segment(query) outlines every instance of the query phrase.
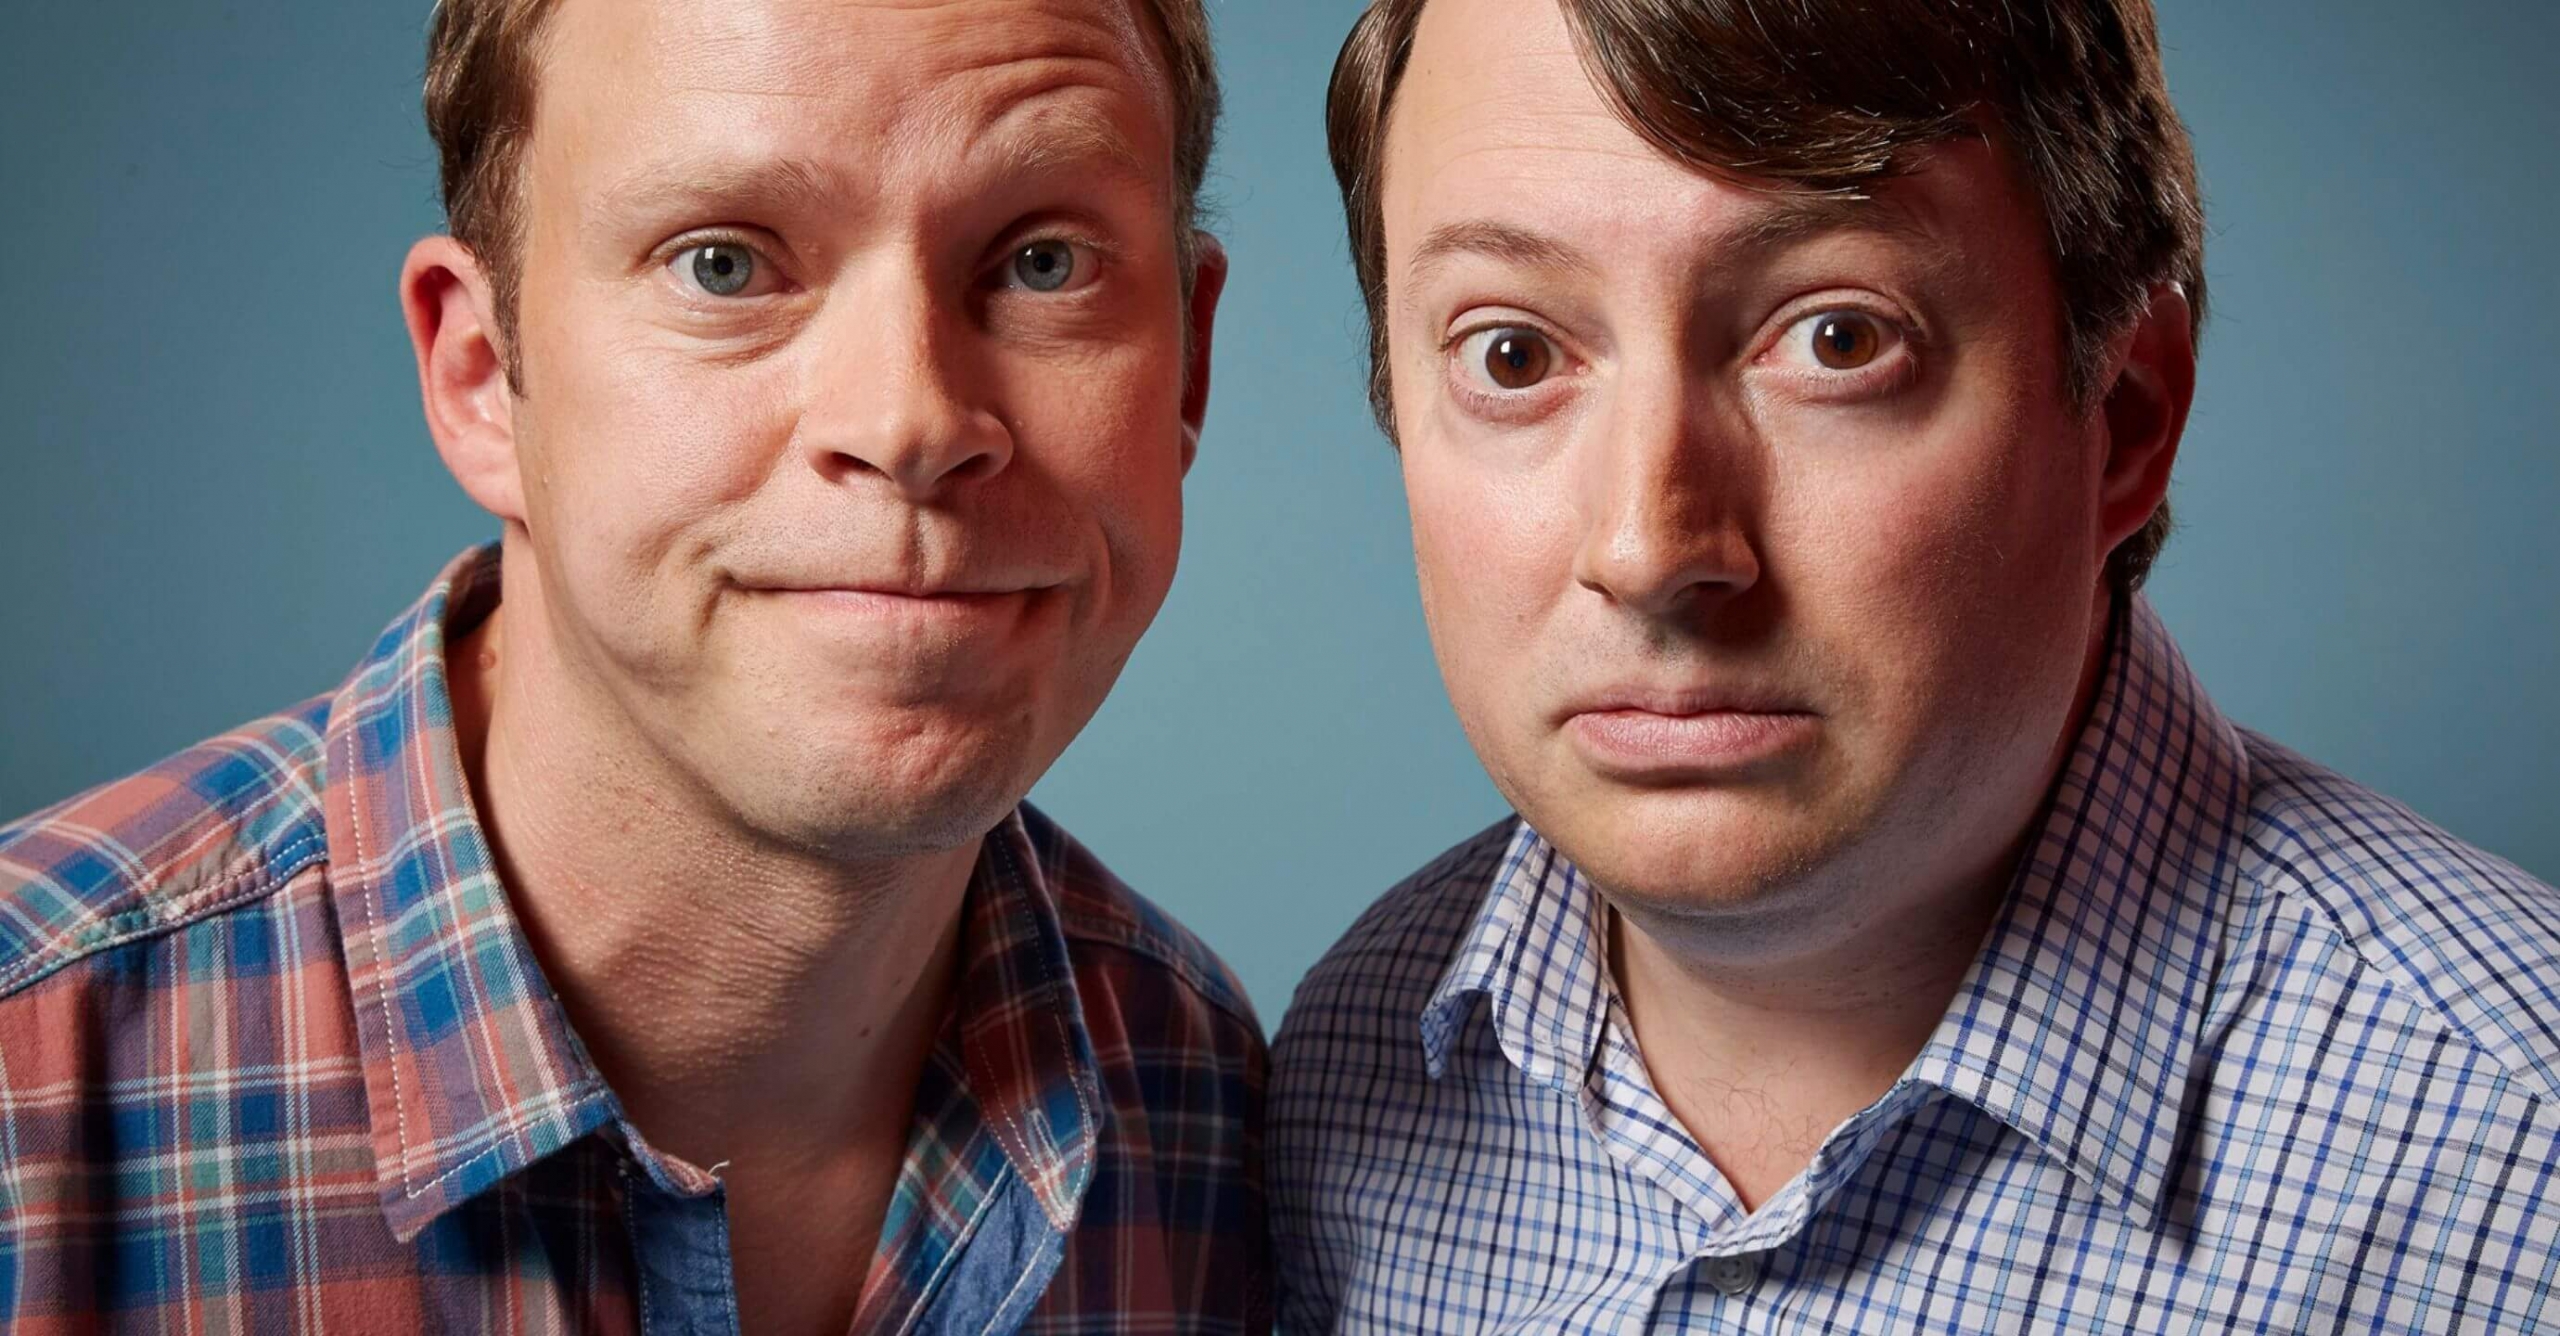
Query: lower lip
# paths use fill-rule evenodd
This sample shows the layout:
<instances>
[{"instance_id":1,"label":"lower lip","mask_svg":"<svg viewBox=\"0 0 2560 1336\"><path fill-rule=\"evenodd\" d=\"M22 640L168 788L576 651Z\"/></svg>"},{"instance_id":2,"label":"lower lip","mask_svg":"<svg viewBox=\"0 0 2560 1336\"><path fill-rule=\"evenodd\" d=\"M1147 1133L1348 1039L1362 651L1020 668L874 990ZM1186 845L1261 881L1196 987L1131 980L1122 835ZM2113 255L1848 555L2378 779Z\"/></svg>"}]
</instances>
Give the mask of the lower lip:
<instances>
[{"instance_id":1,"label":"lower lip","mask_svg":"<svg viewBox=\"0 0 2560 1336\"><path fill-rule=\"evenodd\" d=\"M1014 618L1028 601L1030 591L924 595L914 595L862 590L792 590L773 593L780 601L821 615L896 622L983 623Z\"/></svg>"},{"instance_id":2,"label":"lower lip","mask_svg":"<svg viewBox=\"0 0 2560 1336\"><path fill-rule=\"evenodd\" d=\"M1808 713L1718 711L1687 715L1670 715L1634 710L1584 712L1569 719L1568 729L1601 769L1637 777L1698 776L1737 769L1778 756L1812 740L1817 718Z\"/></svg>"}]
</instances>

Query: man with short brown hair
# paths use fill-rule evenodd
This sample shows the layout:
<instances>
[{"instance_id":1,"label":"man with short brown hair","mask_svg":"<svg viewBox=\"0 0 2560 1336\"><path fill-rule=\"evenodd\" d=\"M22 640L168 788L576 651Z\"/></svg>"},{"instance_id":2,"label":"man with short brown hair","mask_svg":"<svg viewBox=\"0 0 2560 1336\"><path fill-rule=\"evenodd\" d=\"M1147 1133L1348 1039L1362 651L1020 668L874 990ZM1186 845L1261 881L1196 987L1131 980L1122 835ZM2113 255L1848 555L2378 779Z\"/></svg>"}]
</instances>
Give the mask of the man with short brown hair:
<instances>
[{"instance_id":1,"label":"man with short brown hair","mask_svg":"<svg viewBox=\"0 0 2560 1336\"><path fill-rule=\"evenodd\" d=\"M2552 1325L2560 1218L2560 894L2220 716L2139 589L2167 525L2162 501L2193 393L2203 238L2190 151L2164 89L2148 0L1375 0L1342 52L1331 96L1332 145L1372 326L1377 408L1401 456L1426 619L1459 720L1516 813L1388 892L1302 984L1273 1051L1273 1195L1286 1328L1303 1332L2516 1331Z\"/></svg>"},{"instance_id":2,"label":"man with short brown hair","mask_svg":"<svg viewBox=\"0 0 2560 1336\"><path fill-rule=\"evenodd\" d=\"M1259 1155L1260 1031L1241 989L1214 956L1021 799L1107 693L1172 581L1225 258L1191 223L1217 105L1199 0L984 0L932 7L812 0L445 0L435 14L427 88L454 232L416 245L399 283L435 445L502 539L457 559L335 692L0 830L0 1325L15 1333L86 1330L1255 1333L1269 1323Z\"/></svg>"}]
</instances>

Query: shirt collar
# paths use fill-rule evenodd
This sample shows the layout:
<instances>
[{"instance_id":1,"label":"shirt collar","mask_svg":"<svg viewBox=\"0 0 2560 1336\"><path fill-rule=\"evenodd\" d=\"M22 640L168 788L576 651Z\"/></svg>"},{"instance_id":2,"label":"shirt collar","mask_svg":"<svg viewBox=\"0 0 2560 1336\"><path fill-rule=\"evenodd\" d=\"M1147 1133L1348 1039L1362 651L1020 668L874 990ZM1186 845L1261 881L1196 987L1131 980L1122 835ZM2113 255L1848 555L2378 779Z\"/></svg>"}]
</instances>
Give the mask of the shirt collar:
<instances>
[{"instance_id":1,"label":"shirt collar","mask_svg":"<svg viewBox=\"0 0 2560 1336\"><path fill-rule=\"evenodd\" d=\"M2216 711L2150 604L2137 596L2117 619L2099 691L2002 912L1913 1073L2003 1120L2092 1186L2107 1206L2146 1226L2156 1223L2166 1195L2190 1074L2221 964L2226 905L2238 878L2248 799L2247 759L2239 733Z\"/></svg>"},{"instance_id":2,"label":"shirt collar","mask_svg":"<svg viewBox=\"0 0 2560 1336\"><path fill-rule=\"evenodd\" d=\"M1087 1027L1053 891L1048 885L1019 808L986 837L968 899L954 999L960 1051L970 1095L984 1127L997 1139L1013 1172L1029 1186L1051 1225L1061 1233L1071 1231L1094 1171L1102 1108L1098 1062Z\"/></svg>"},{"instance_id":3,"label":"shirt collar","mask_svg":"<svg viewBox=\"0 0 2560 1336\"><path fill-rule=\"evenodd\" d=\"M447 646L489 617L500 595L498 548L490 545L460 555L411 610L390 626L334 699L327 733L331 886L342 934L367 1085L379 1198L396 1237L407 1241L441 1214L621 1116L620 1107L578 1040L509 905L471 799L454 730L446 664ZM1011 1166L1061 1233L1071 1227L1094 1168L1101 1109L1099 1074L1053 896L1018 810L987 837L968 895L954 994L955 1022L970 1095Z\"/></svg>"},{"instance_id":4,"label":"shirt collar","mask_svg":"<svg viewBox=\"0 0 2560 1336\"><path fill-rule=\"evenodd\" d=\"M456 741L446 667L447 644L477 626L498 606L500 562L493 545L458 556L412 609L390 625L334 698L327 730L327 815L332 891L343 942L368 1095L378 1190L392 1232L405 1242L445 1211L617 1117L613 1098L572 1032L500 887L494 858L476 818Z\"/></svg>"},{"instance_id":5,"label":"shirt collar","mask_svg":"<svg viewBox=\"0 0 2560 1336\"><path fill-rule=\"evenodd\" d=\"M1578 869L1529 825L1521 821L1497 869L1492 888L1423 1014L1422 1033L1427 1070L1435 1080L1443 1075L1474 998L1488 998L1493 1034L1503 1053L1528 1079L1568 1092L1579 1091L1601 1040L1607 1005L1605 937L1599 923L1599 901Z\"/></svg>"},{"instance_id":6,"label":"shirt collar","mask_svg":"<svg viewBox=\"0 0 2560 1336\"><path fill-rule=\"evenodd\" d=\"M2001 912L1949 1010L1909 1072L2011 1125L2089 1185L2109 1207L2143 1222L2156 1221L2221 950L2217 910L2235 877L2246 802L2246 760L2238 734L2211 704L2146 599L2121 604L2092 706ZM1482 907L1420 1019L1425 1060L1435 1079L1443 1073L1473 997L1487 997L1495 1041L1526 1078L1578 1093L1602 1040L1609 992L1597 897L1570 862L1522 822Z\"/></svg>"}]
</instances>

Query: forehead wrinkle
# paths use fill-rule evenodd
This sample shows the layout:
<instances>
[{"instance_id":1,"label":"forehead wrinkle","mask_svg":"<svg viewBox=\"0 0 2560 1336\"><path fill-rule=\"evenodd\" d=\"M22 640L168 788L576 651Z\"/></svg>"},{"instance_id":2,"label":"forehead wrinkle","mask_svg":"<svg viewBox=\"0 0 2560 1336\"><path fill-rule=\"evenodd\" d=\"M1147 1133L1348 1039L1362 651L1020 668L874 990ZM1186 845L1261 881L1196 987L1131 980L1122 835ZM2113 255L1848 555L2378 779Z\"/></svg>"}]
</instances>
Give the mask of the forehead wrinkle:
<instances>
[{"instance_id":1,"label":"forehead wrinkle","mask_svg":"<svg viewBox=\"0 0 2560 1336\"><path fill-rule=\"evenodd\" d=\"M1159 186L1172 172L1169 139L1162 160L1150 163L1093 94L1110 92L1095 85L1063 80L1049 88L1013 102L974 138L974 146L989 156L988 170L1000 178L1050 176L1071 168L1090 170L1113 179Z\"/></svg>"},{"instance_id":2,"label":"forehead wrinkle","mask_svg":"<svg viewBox=\"0 0 2560 1336\"><path fill-rule=\"evenodd\" d=\"M1134 0L1042 0L972 15L955 30L918 27L957 7L948 0L859 0L843 9L873 12L873 23L794 23L791 14L835 8L840 0L776 0L715 7L712 22L679 25L657 22L601 26L602 46L577 63L593 66L597 58L616 68L606 81L636 92L663 80L649 96L662 102L699 103L716 112L724 99L776 103L774 110L744 112L788 132L854 137L902 148L922 147L913 121L953 123L974 118L998 119L1013 105L1061 84L1082 83L1112 95L1132 97L1170 122L1171 89ZM545 28L550 47L577 25L555 22ZM537 97L560 71L545 67L536 80ZM804 153L815 160L829 156L814 145Z\"/></svg>"}]
</instances>

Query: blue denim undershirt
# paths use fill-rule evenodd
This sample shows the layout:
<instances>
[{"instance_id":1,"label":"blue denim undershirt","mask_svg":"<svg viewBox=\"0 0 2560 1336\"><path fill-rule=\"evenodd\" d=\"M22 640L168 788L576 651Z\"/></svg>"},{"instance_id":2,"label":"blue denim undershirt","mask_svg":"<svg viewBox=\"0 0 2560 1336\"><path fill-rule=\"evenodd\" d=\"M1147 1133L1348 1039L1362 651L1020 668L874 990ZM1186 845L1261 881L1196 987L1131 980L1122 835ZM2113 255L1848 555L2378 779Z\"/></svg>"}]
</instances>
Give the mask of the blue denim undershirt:
<instances>
[{"instance_id":1,"label":"blue denim undershirt","mask_svg":"<svg viewBox=\"0 0 2560 1336\"><path fill-rule=\"evenodd\" d=\"M642 1336L737 1336L740 1331L724 1185L690 1195L668 1175L657 1157L642 1147L623 1156L624 1220L632 1249L637 1305ZM903 1328L915 1336L978 1336L1015 1331L1041 1297L1063 1256L1065 1237L1042 1210L1036 1196L1017 1174L1006 1172L957 1245L945 1269L922 1294L922 1310Z\"/></svg>"}]
</instances>

